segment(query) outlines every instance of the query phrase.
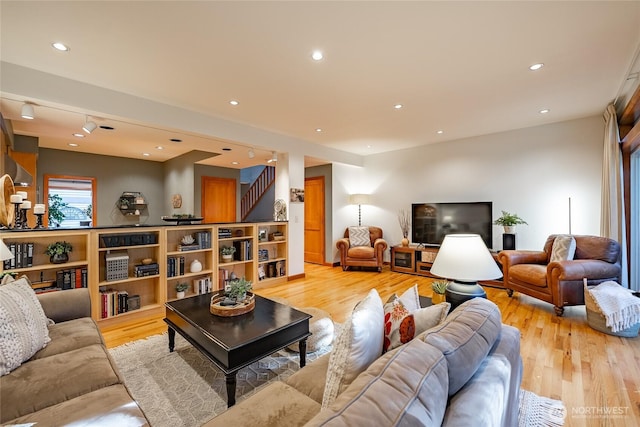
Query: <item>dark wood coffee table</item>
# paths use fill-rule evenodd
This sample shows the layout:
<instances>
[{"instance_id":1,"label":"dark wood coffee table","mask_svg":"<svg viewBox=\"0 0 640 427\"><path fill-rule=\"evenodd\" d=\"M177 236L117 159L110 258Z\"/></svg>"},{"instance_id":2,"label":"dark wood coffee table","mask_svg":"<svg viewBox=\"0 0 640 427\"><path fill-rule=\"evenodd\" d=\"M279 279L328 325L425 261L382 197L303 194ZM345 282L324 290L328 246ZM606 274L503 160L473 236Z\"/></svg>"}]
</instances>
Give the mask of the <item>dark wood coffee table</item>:
<instances>
[{"instance_id":1,"label":"dark wood coffee table","mask_svg":"<svg viewBox=\"0 0 640 427\"><path fill-rule=\"evenodd\" d=\"M169 342L169 352L174 351L176 331L181 335L221 370L226 376L227 403L229 408L235 404L236 382L236 374L242 368L296 342L299 342L300 358L300 368L306 365L306 340L309 335L309 320L311 316L288 306L255 295L255 309L248 313L233 317L222 317L211 314L209 308L211 298L214 294L209 293L166 303L166 317L164 321L168 324Z\"/></svg>"}]
</instances>

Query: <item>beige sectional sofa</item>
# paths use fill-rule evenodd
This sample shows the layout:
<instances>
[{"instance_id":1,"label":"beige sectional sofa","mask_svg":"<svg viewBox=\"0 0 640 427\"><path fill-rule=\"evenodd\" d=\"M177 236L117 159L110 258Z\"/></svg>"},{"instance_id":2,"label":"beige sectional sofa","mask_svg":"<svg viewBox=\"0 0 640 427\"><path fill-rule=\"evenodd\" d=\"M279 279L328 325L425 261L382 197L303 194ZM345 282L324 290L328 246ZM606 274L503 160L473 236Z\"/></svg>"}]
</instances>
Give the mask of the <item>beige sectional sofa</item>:
<instances>
[{"instance_id":1,"label":"beige sectional sofa","mask_svg":"<svg viewBox=\"0 0 640 427\"><path fill-rule=\"evenodd\" d=\"M414 338L410 342L381 355L362 372L329 404L323 404L331 356L326 355L303 368L282 382L278 380L206 423L205 427L224 426L336 426L340 425L429 426L517 426L519 389L522 376L522 360L520 354L520 335L518 330L502 323L498 306L485 299L478 298L463 303L441 323Z\"/></svg>"},{"instance_id":2,"label":"beige sectional sofa","mask_svg":"<svg viewBox=\"0 0 640 427\"><path fill-rule=\"evenodd\" d=\"M18 367L0 378L0 421L2 425L11 424L34 423L39 427L64 425L85 426L93 425L134 426L148 425L146 418L127 390L113 361L110 357L96 323L90 317L90 302L88 289L76 289L37 295L47 318L51 319L56 323L48 327L51 341L28 360Z\"/></svg>"}]
</instances>

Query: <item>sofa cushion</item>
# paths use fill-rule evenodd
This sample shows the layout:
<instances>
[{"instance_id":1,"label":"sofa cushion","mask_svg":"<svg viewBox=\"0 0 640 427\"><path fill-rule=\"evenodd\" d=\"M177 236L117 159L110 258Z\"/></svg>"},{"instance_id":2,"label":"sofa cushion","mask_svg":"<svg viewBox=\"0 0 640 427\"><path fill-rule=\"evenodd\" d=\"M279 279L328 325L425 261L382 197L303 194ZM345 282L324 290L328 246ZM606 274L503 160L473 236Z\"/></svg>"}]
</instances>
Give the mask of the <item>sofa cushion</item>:
<instances>
[{"instance_id":1,"label":"sofa cushion","mask_svg":"<svg viewBox=\"0 0 640 427\"><path fill-rule=\"evenodd\" d=\"M568 260L573 260L576 248L576 241L574 237L570 235L558 235L553 242L552 249L549 262L556 262Z\"/></svg>"},{"instance_id":2,"label":"sofa cushion","mask_svg":"<svg viewBox=\"0 0 640 427\"><path fill-rule=\"evenodd\" d=\"M465 302L452 312L443 323L433 328L423 335L423 340L439 349L447 359L449 371L449 395L455 395L474 374L500 335L501 329L501 315L497 306L492 302L483 298L475 298Z\"/></svg>"},{"instance_id":3,"label":"sofa cushion","mask_svg":"<svg viewBox=\"0 0 640 427\"><path fill-rule=\"evenodd\" d=\"M131 397L123 384L117 384L91 392L12 420L9 424L25 424L36 423L37 427L71 426L113 426L124 427L147 426L148 423L142 411Z\"/></svg>"},{"instance_id":4,"label":"sofa cushion","mask_svg":"<svg viewBox=\"0 0 640 427\"><path fill-rule=\"evenodd\" d=\"M22 365L7 375L0 377L0 387L2 394L0 401L0 423L28 414L82 395L120 382L118 375L114 370L104 346L97 344L31 361Z\"/></svg>"},{"instance_id":5,"label":"sofa cushion","mask_svg":"<svg viewBox=\"0 0 640 427\"><path fill-rule=\"evenodd\" d=\"M79 318L49 326L49 334L51 341L47 346L36 353L31 359L32 360L43 358L92 345L97 344L104 344L102 337L95 322L90 318Z\"/></svg>"},{"instance_id":6,"label":"sofa cushion","mask_svg":"<svg viewBox=\"0 0 640 427\"><path fill-rule=\"evenodd\" d=\"M330 353L327 353L296 372L285 380L284 382L309 397L321 404L322 402L330 356Z\"/></svg>"},{"instance_id":7,"label":"sofa cushion","mask_svg":"<svg viewBox=\"0 0 640 427\"><path fill-rule=\"evenodd\" d=\"M363 371L382 354L384 314L382 302L376 290L372 289L364 300L358 303L342 328L335 341L330 357L322 405L325 407L331 404L340 393Z\"/></svg>"},{"instance_id":8,"label":"sofa cushion","mask_svg":"<svg viewBox=\"0 0 640 427\"><path fill-rule=\"evenodd\" d=\"M273 427L302 426L320 410L320 404L312 399L299 392L292 387L282 382L277 381L271 383L247 399L243 400L206 423L201 427L212 427L216 426L225 427L231 426L236 427Z\"/></svg>"},{"instance_id":9,"label":"sofa cushion","mask_svg":"<svg viewBox=\"0 0 640 427\"><path fill-rule=\"evenodd\" d=\"M440 323L445 319L450 307L450 303L443 303L423 308L411 309L398 298L394 293L384 306L384 335L383 352L393 349L412 340L415 336Z\"/></svg>"},{"instance_id":10,"label":"sofa cushion","mask_svg":"<svg viewBox=\"0 0 640 427\"><path fill-rule=\"evenodd\" d=\"M370 236L369 227L363 226L350 226L349 229L349 239L350 247L366 246L371 247L371 240Z\"/></svg>"},{"instance_id":11,"label":"sofa cushion","mask_svg":"<svg viewBox=\"0 0 640 427\"><path fill-rule=\"evenodd\" d=\"M414 340L409 343L385 354L377 360L350 385L335 401L329 408L324 409L305 426L360 426L377 425L381 426L414 425L439 426L443 419L447 403L448 380L447 363L442 353L436 348L419 340Z\"/></svg>"},{"instance_id":12,"label":"sofa cushion","mask_svg":"<svg viewBox=\"0 0 640 427\"><path fill-rule=\"evenodd\" d=\"M547 265L531 264L517 264L509 267L509 275L511 280L517 283L524 283L529 284L543 288L547 286Z\"/></svg>"},{"instance_id":13,"label":"sofa cushion","mask_svg":"<svg viewBox=\"0 0 640 427\"><path fill-rule=\"evenodd\" d=\"M350 247L347 251L347 255L349 258L362 259L370 259L375 257L375 251L373 247L369 246L358 246L356 247Z\"/></svg>"},{"instance_id":14,"label":"sofa cushion","mask_svg":"<svg viewBox=\"0 0 640 427\"><path fill-rule=\"evenodd\" d=\"M27 278L24 277L0 286L0 375L5 375L17 368L25 361L32 357L36 352L44 347L50 340L46 317L40 303Z\"/></svg>"}]
</instances>

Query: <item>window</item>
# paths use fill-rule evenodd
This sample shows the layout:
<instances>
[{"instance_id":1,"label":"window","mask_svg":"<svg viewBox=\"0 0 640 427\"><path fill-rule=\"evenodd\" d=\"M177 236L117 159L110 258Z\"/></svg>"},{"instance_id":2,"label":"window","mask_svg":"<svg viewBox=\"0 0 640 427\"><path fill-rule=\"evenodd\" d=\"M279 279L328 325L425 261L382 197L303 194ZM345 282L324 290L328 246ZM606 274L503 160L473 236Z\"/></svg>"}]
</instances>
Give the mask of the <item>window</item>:
<instances>
[{"instance_id":1,"label":"window","mask_svg":"<svg viewBox=\"0 0 640 427\"><path fill-rule=\"evenodd\" d=\"M95 178L89 177L65 176L45 175L44 180L45 195L47 200L48 225L51 227L72 228L93 226L97 224L96 207L96 203Z\"/></svg>"}]
</instances>

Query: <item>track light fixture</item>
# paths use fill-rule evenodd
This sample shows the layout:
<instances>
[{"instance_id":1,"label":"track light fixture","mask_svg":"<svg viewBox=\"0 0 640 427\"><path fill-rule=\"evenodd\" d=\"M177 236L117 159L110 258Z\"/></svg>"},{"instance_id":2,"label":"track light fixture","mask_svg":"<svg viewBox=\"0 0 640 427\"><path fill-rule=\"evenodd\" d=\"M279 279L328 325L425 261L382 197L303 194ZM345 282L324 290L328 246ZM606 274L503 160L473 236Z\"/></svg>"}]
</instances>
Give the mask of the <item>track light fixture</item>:
<instances>
[{"instance_id":1,"label":"track light fixture","mask_svg":"<svg viewBox=\"0 0 640 427\"><path fill-rule=\"evenodd\" d=\"M33 105L28 103L24 103L21 109L21 117L25 119L32 120L33 120L35 116L34 111Z\"/></svg>"},{"instance_id":2,"label":"track light fixture","mask_svg":"<svg viewBox=\"0 0 640 427\"><path fill-rule=\"evenodd\" d=\"M248 157L251 159L253 159L255 157L255 153L253 149L249 149L248 153Z\"/></svg>"},{"instance_id":3,"label":"track light fixture","mask_svg":"<svg viewBox=\"0 0 640 427\"><path fill-rule=\"evenodd\" d=\"M277 154L274 150L272 153L272 157L268 160L268 163L276 162L278 161Z\"/></svg>"},{"instance_id":4,"label":"track light fixture","mask_svg":"<svg viewBox=\"0 0 640 427\"><path fill-rule=\"evenodd\" d=\"M87 118L85 121L85 123L82 128L84 132L88 133L86 134L91 134L97 127L96 123L92 121L89 121L87 116Z\"/></svg>"}]
</instances>

